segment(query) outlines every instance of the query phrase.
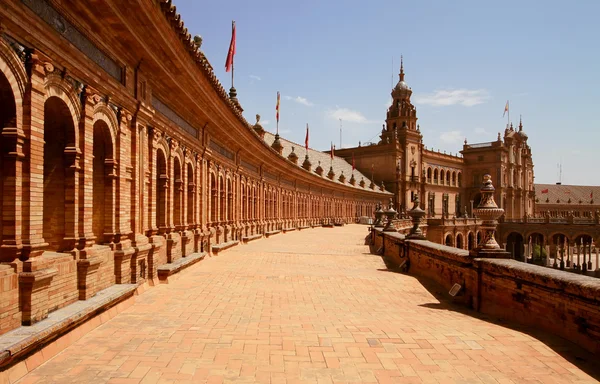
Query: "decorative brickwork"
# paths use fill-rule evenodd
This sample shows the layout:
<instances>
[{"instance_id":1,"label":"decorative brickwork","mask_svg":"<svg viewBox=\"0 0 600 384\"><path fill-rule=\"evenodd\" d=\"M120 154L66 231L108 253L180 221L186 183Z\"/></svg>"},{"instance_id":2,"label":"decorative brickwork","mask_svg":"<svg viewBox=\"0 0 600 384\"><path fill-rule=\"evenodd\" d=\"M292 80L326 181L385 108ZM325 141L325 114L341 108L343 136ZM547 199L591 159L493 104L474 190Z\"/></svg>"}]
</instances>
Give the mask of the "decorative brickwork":
<instances>
[{"instance_id":1,"label":"decorative brickwork","mask_svg":"<svg viewBox=\"0 0 600 384\"><path fill-rule=\"evenodd\" d=\"M143 1L140 9L129 3L122 3L118 12L134 12L144 17L124 20L114 12L96 16L94 3L83 1L68 9L43 0L13 1L0 9L0 163L2 219L0 223L0 333L45 319L49 313L79 300L87 300L113 284L158 282L160 265L179 266L160 270L178 270L203 255L270 232L319 225L324 222L354 222L362 215L370 215L376 201L387 200L391 194L325 178L300 165L296 154L288 160L287 143L282 137L286 153L273 151L258 123L252 127L243 117L238 100L231 100L217 80L208 61L188 35L170 3ZM176 54L169 63L154 60L164 54L163 49L175 49ZM145 46L132 45L126 41L162 41ZM349 167L342 159L336 159L340 166Z\"/></svg>"}]
</instances>

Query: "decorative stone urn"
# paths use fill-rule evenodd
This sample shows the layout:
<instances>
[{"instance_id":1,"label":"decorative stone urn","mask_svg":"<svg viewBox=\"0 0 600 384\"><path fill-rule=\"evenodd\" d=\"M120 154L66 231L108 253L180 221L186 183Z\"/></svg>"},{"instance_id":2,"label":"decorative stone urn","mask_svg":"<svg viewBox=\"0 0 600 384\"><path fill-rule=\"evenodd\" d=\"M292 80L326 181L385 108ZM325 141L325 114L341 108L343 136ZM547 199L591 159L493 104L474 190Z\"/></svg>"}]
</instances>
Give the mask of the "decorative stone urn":
<instances>
[{"instance_id":1,"label":"decorative stone urn","mask_svg":"<svg viewBox=\"0 0 600 384\"><path fill-rule=\"evenodd\" d=\"M387 219L385 227L383 230L385 232L396 232L396 230L392 224L393 220L397 215L397 211L393 208L393 202L391 197L389 200L388 210L387 208L384 212L384 213Z\"/></svg>"},{"instance_id":2,"label":"decorative stone urn","mask_svg":"<svg viewBox=\"0 0 600 384\"><path fill-rule=\"evenodd\" d=\"M494 199L494 193L495 189L492 183L490 174L486 174L481 188L480 187L481 196L481 200L477 208L473 209L474 216L481 220L480 227L483 233L480 242L475 249L471 250L471 255L478 257L486 257L505 258L510 257L510 254L502 249L495 239L495 233L498 223L497 219L501 217L504 213L504 209L498 207Z\"/></svg>"},{"instance_id":3,"label":"decorative stone urn","mask_svg":"<svg viewBox=\"0 0 600 384\"><path fill-rule=\"evenodd\" d=\"M420 208L420 204L419 200L418 193L415 193L413 200L413 208L407 213L411 218L413 223L413 227L411 229L409 233L406 237L406 239L422 240L426 239L420 227L421 219L427 214L424 210Z\"/></svg>"},{"instance_id":4,"label":"decorative stone urn","mask_svg":"<svg viewBox=\"0 0 600 384\"><path fill-rule=\"evenodd\" d=\"M382 222L384 214L383 210L382 209L381 203L378 203L376 207L375 216L375 220L374 227L377 228L383 228L384 226Z\"/></svg>"}]
</instances>

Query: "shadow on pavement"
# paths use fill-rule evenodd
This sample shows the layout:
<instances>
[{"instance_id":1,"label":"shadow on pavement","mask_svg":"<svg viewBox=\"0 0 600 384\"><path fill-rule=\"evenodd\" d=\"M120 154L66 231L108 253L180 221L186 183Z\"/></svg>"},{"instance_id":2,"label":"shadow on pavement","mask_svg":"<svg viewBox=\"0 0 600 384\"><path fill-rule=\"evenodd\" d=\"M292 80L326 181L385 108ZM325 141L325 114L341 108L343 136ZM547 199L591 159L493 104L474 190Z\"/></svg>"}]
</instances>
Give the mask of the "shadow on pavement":
<instances>
[{"instance_id":1,"label":"shadow on pavement","mask_svg":"<svg viewBox=\"0 0 600 384\"><path fill-rule=\"evenodd\" d=\"M596 364L598 360L598 356L561 337L524 325L483 314L457 303L452 302L452 298L444 288L431 280L417 276L408 274L418 280L421 285L439 301L420 305L421 307L438 310L453 311L476 318L483 321L524 333L538 340L544 344L566 360L577 367L596 380L600 380L600 365Z\"/></svg>"}]
</instances>

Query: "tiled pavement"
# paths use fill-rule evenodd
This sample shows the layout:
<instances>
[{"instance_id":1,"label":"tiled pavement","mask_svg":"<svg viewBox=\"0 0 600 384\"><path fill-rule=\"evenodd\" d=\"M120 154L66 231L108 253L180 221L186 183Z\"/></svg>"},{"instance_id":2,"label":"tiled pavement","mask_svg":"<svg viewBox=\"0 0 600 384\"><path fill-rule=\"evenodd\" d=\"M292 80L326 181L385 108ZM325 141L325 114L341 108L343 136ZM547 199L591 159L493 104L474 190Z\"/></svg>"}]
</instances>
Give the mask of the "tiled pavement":
<instances>
[{"instance_id":1,"label":"tiled pavement","mask_svg":"<svg viewBox=\"0 0 600 384\"><path fill-rule=\"evenodd\" d=\"M364 242L367 227L353 225L343 227L315 229L284 234L235 248L193 266L172 283L149 290L137 298L135 304L23 378L22 383L196 383L245 382L282 383L387 382L412 383L592 383L598 382L554 350L568 351L565 356L591 358L563 341L550 338L553 349L530 335L453 310L442 304L413 277L386 271L381 258L369 254Z\"/></svg>"}]
</instances>

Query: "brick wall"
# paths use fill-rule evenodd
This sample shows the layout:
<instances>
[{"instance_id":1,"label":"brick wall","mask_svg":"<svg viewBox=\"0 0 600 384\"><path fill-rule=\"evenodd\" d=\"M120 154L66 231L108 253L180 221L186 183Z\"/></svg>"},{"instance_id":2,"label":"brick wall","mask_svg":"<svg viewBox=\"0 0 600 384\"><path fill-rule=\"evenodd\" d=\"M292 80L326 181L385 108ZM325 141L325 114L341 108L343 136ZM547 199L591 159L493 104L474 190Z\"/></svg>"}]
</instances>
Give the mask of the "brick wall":
<instances>
[{"instance_id":1,"label":"brick wall","mask_svg":"<svg viewBox=\"0 0 600 384\"><path fill-rule=\"evenodd\" d=\"M448 292L455 283L461 284L462 288L455 300L481 312L503 319L531 326L563 337L594 353L600 352L600 280L593 278L506 259L473 259L467 251L422 240L405 240L403 235L396 233L384 233L378 232L372 235L375 250L383 249L384 256L389 264L398 266L408 259L409 263L408 274L422 277L432 280Z\"/></svg>"},{"instance_id":2,"label":"brick wall","mask_svg":"<svg viewBox=\"0 0 600 384\"><path fill-rule=\"evenodd\" d=\"M18 327L21 323L21 314L19 310L18 277L18 274L14 272L13 268L8 265L0 265L0 335L14 328Z\"/></svg>"}]
</instances>

